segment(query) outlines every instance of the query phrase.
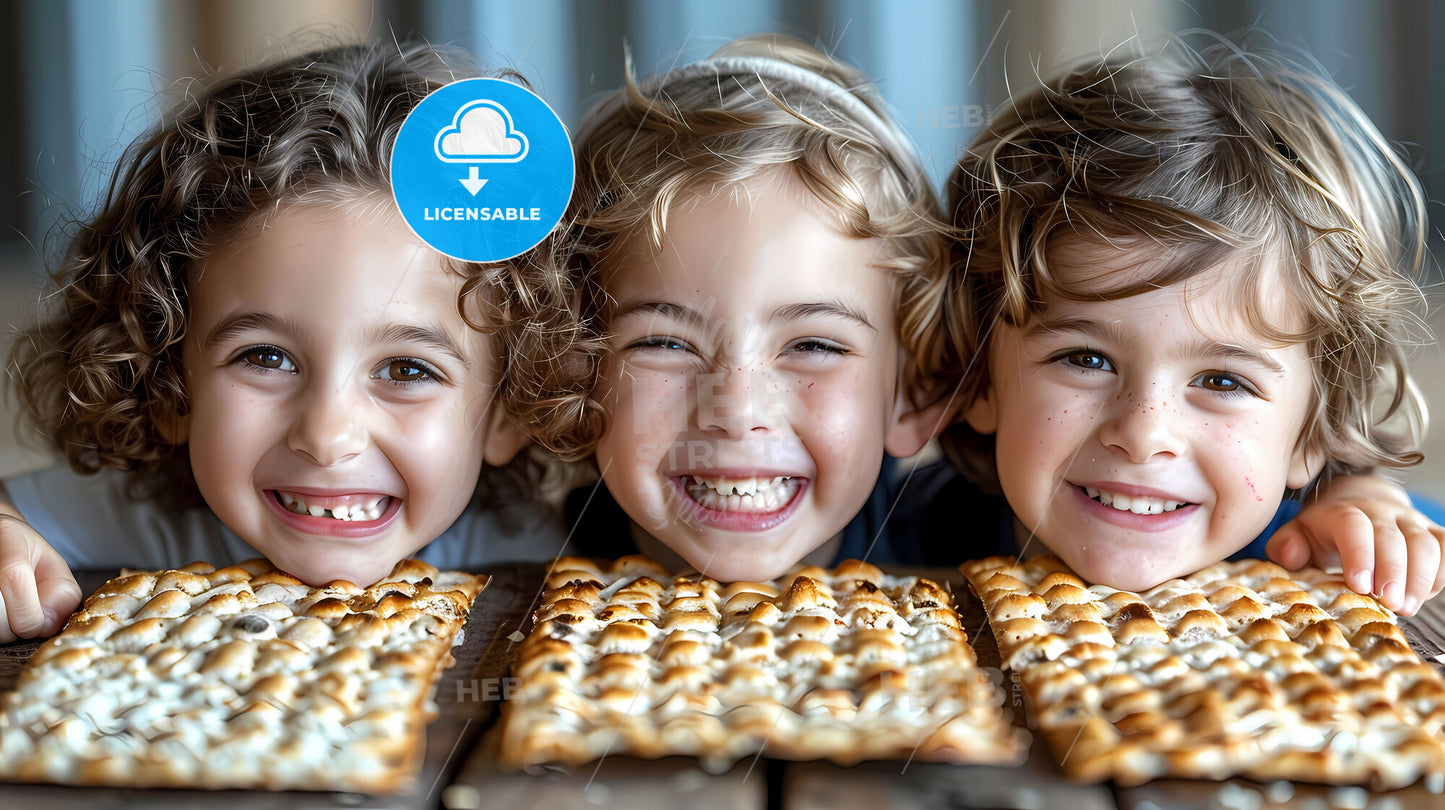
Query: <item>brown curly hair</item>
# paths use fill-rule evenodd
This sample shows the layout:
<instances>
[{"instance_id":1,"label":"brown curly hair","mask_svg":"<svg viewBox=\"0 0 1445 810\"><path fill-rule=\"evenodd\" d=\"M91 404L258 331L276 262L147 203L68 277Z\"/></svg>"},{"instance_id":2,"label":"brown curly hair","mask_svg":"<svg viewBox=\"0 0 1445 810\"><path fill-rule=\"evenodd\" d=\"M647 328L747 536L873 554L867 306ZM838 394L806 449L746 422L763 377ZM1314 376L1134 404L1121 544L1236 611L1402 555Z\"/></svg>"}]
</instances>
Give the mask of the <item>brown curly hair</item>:
<instances>
[{"instance_id":1,"label":"brown curly hair","mask_svg":"<svg viewBox=\"0 0 1445 810\"><path fill-rule=\"evenodd\" d=\"M961 382L960 402L971 403L988 390L987 351L992 323L1024 324L1039 313L1043 294L1083 300L1050 273L1048 250L1054 238L1068 235L1142 245L1143 258L1166 256L1157 274L1124 288L1088 294L1118 299L1182 281L1239 254L1250 258L1236 290L1241 311L1258 334L1285 342L1305 342L1313 360L1315 404L1298 442L1322 450L1328 475L1416 464L1426 420L1425 405L1412 385L1405 354L1413 335L1427 335L1417 311L1424 298L1417 283L1427 251L1424 199L1417 179L1355 103L1314 63L1265 48L1250 50L1215 35L1198 51L1178 37L1144 55L1117 52L1075 68L1012 100L968 146L948 184L953 223L959 233L950 257L955 291L945 302L951 339L947 373ZM983 487L996 486L992 436L981 436L960 421L945 432L940 441L953 463ZM1268 321L1257 286L1266 262L1276 262L1304 317L1304 328L1290 331Z\"/></svg>"},{"instance_id":2,"label":"brown curly hair","mask_svg":"<svg viewBox=\"0 0 1445 810\"><path fill-rule=\"evenodd\" d=\"M364 203L390 188L390 157L397 133L410 111L431 92L457 79L480 75L471 58L462 52L413 42L340 45L291 56L187 90L186 99L125 151L98 213L80 225L54 278L59 306L54 316L19 335L7 366L29 419L79 473L93 473L107 467L130 471L133 497L159 497L176 507L200 505L184 447L168 440L167 422L189 410L180 348L187 326L187 272L260 218L294 203ZM525 283L525 269L448 261L446 266L466 278L459 312L468 297L504 297L509 283Z\"/></svg>"},{"instance_id":3,"label":"brown curly hair","mask_svg":"<svg viewBox=\"0 0 1445 810\"><path fill-rule=\"evenodd\" d=\"M729 42L707 59L637 84L628 61L625 86L587 113L576 138L577 181L565 228L549 245L552 261L566 264L547 301L528 305L526 315L506 318L512 375L499 395L510 412L541 444L569 458L586 457L602 437L607 414L593 397L606 347L609 300L601 286L599 268L614 246L636 233L645 233L655 247L663 243L670 208L697 190L713 192L780 168L790 171L833 213L841 232L858 238L880 238L885 254L879 268L894 275L903 355L901 389L927 400L943 351L942 306L946 241L941 209L911 144L892 120L875 88L863 74L790 37L759 35Z\"/></svg>"}]
</instances>

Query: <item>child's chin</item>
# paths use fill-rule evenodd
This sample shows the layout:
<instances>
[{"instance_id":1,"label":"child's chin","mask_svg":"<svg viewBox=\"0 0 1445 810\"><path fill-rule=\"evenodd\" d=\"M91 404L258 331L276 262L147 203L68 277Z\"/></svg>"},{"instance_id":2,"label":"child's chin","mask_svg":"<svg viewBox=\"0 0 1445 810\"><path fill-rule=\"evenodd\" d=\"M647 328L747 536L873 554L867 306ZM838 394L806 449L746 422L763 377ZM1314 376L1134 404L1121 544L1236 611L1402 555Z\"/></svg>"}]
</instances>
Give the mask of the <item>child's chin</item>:
<instances>
[{"instance_id":1,"label":"child's chin","mask_svg":"<svg viewBox=\"0 0 1445 810\"><path fill-rule=\"evenodd\" d=\"M363 560L311 557L302 557L291 559L280 559L272 557L272 562L280 569L313 587L321 587L338 580L348 581L361 587L367 587L385 578L395 565L380 566L373 560Z\"/></svg>"},{"instance_id":2,"label":"child's chin","mask_svg":"<svg viewBox=\"0 0 1445 810\"><path fill-rule=\"evenodd\" d=\"M756 556L743 553L724 554L711 555L705 554L696 560L689 559L688 562L701 573L720 582L761 582L778 578L793 568L796 563L789 563L791 556L774 559L761 559Z\"/></svg>"},{"instance_id":3,"label":"child's chin","mask_svg":"<svg viewBox=\"0 0 1445 810\"><path fill-rule=\"evenodd\" d=\"M1133 550L1129 552L1060 556L1083 579L1091 585L1102 585L1119 590L1134 592L1147 591L1167 581L1186 575L1189 571L1178 570L1178 561L1156 561Z\"/></svg>"}]
</instances>

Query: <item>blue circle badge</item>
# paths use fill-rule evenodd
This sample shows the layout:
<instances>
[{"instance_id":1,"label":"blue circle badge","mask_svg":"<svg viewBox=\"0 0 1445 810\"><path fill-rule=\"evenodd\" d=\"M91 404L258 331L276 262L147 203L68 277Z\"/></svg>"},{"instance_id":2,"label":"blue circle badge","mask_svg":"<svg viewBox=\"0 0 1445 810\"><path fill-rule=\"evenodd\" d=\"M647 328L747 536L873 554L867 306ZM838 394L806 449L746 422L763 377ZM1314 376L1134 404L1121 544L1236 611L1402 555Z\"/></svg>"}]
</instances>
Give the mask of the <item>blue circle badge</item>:
<instances>
[{"instance_id":1,"label":"blue circle badge","mask_svg":"<svg viewBox=\"0 0 1445 810\"><path fill-rule=\"evenodd\" d=\"M573 152L565 128L544 100L519 85L498 79L480 78L455 82L432 93L409 114L398 134L391 161L393 195L408 226L427 244L445 255L465 261L490 262L512 258L536 246L562 218L574 184Z\"/></svg>"}]
</instances>

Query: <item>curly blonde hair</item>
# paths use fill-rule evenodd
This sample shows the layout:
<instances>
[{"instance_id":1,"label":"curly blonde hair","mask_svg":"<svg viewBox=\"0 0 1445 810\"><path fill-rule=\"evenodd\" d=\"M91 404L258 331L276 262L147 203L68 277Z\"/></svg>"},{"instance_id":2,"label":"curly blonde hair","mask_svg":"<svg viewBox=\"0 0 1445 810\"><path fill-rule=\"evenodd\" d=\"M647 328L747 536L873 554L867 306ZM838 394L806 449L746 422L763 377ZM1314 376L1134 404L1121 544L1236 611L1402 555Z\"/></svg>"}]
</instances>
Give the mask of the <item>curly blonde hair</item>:
<instances>
[{"instance_id":1,"label":"curly blonde hair","mask_svg":"<svg viewBox=\"0 0 1445 810\"><path fill-rule=\"evenodd\" d=\"M54 278L59 306L52 318L20 334L7 365L29 419L80 474L108 468L130 471L133 497L158 497L177 507L200 505L185 449L168 440L167 422L189 410L180 347L188 322L187 271L265 216L295 204L376 206L377 194L389 191L391 148L406 117L429 93L456 79L479 75L477 67L465 53L416 42L334 46L282 59L190 89L185 100L125 151L101 208L79 227ZM459 312L468 298L495 299L547 269L532 263L486 266L447 261L446 266L465 278Z\"/></svg>"},{"instance_id":2,"label":"curly blonde hair","mask_svg":"<svg viewBox=\"0 0 1445 810\"><path fill-rule=\"evenodd\" d=\"M950 257L955 290L946 303L951 341L946 373L961 382L960 402L971 403L989 389L988 350L990 326L999 321L1022 326L1039 313L1044 294L1084 300L1050 273L1048 250L1056 237L1073 236L1142 245L1145 258L1167 256L1154 276L1088 297L1117 299L1181 282L1236 255L1249 258L1236 292L1248 325L1269 339L1306 343L1313 362L1315 404L1298 442L1323 451L1326 475L1416 464L1427 415L1405 363L1412 334L1425 334L1417 309L1424 300L1417 281L1427 254L1424 198L1417 179L1359 108L1315 63L1267 49L1250 50L1218 37L1197 51L1178 37L1145 55L1110 55L1065 72L1005 106L970 144L949 181L949 202L958 236ZM992 440L958 422L940 440L951 461L980 485L997 485ZM1258 287L1268 262L1274 262L1303 315L1304 327L1292 331L1269 321Z\"/></svg>"},{"instance_id":3,"label":"curly blonde hair","mask_svg":"<svg viewBox=\"0 0 1445 810\"><path fill-rule=\"evenodd\" d=\"M604 353L610 301L601 286L599 267L616 244L643 233L655 248L664 241L670 210L694 193L723 193L731 186L779 169L790 172L835 216L839 231L853 237L880 239L885 254L879 268L894 275L904 361L901 383L906 391L931 393L929 384L942 358L942 307L946 243L939 205L911 144L892 120L875 88L863 74L794 39L777 35L759 35L729 42L707 59L637 83L628 62L625 85L587 114L576 139L577 183L567 219L572 225L550 244L557 261L566 263L565 278L551 300L528 308L536 317L509 317L512 375L501 395L513 416L548 448L571 458L588 456L606 429L603 407L593 397Z\"/></svg>"}]
</instances>

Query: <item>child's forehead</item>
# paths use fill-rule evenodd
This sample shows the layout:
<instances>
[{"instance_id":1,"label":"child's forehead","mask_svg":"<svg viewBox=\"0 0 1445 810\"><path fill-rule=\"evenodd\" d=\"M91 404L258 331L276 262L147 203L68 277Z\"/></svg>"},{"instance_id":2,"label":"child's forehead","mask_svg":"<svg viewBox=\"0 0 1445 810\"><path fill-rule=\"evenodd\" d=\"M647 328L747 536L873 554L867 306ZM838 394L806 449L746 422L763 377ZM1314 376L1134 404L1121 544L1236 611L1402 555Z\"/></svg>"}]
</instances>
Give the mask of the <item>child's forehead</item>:
<instances>
[{"instance_id":1,"label":"child's forehead","mask_svg":"<svg viewBox=\"0 0 1445 810\"><path fill-rule=\"evenodd\" d=\"M1226 246L1166 246L1140 235L1116 238L1072 236L1053 240L1049 245L1047 260L1049 281L1039 289L1043 318L1057 317L1062 311L1076 316L1093 310L1136 311L1136 317L1146 317L1154 299L1148 292L1171 291L1180 295L1185 313L1194 327L1216 339L1248 336L1258 338L1273 330L1304 331L1305 311L1286 273L1285 258L1276 251Z\"/></svg>"},{"instance_id":2,"label":"child's forehead","mask_svg":"<svg viewBox=\"0 0 1445 810\"><path fill-rule=\"evenodd\" d=\"M680 190L666 207L663 216L650 217L639 227L623 234L614 247L614 258L642 253L656 254L686 252L699 253L698 258L715 257L731 248L741 232L769 230L779 240L812 234L814 230L790 232L788 228L768 228L785 220L803 220L823 224L825 231L841 239L856 240L859 250L872 250L875 240L853 237L843 226L837 213L804 184L794 169L785 164L739 179L704 179Z\"/></svg>"}]
</instances>

